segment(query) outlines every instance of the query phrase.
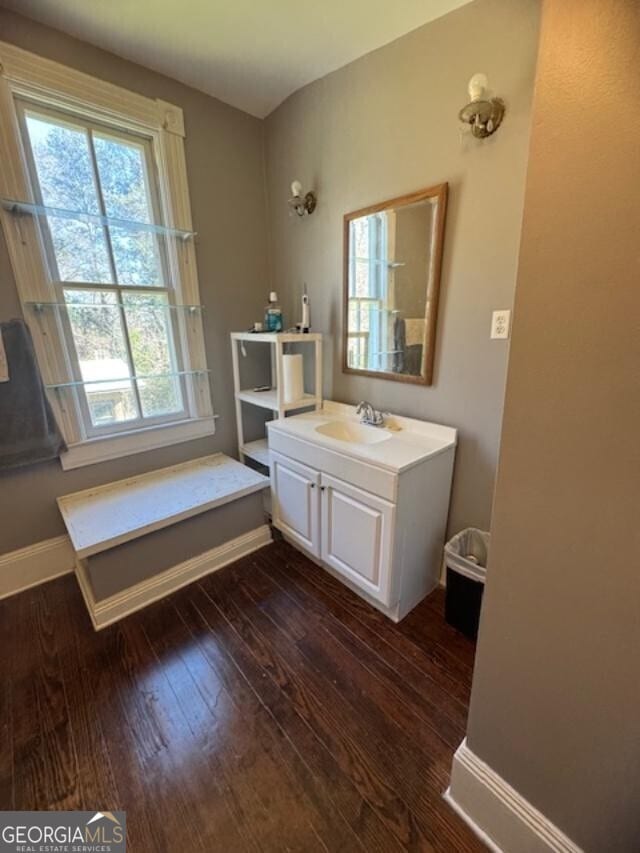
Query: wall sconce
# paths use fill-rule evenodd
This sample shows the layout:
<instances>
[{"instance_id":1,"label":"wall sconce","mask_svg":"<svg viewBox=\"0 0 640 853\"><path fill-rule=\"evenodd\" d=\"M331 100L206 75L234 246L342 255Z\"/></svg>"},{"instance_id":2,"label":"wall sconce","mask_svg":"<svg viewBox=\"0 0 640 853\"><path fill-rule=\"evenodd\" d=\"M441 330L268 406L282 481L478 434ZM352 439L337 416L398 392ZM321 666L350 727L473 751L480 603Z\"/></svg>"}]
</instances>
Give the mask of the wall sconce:
<instances>
[{"instance_id":1,"label":"wall sconce","mask_svg":"<svg viewBox=\"0 0 640 853\"><path fill-rule=\"evenodd\" d=\"M291 183L291 197L288 201L291 212L295 212L298 216L302 217L313 213L316 207L317 202L316 195L310 191L303 196L302 184L296 180Z\"/></svg>"},{"instance_id":2,"label":"wall sconce","mask_svg":"<svg viewBox=\"0 0 640 853\"><path fill-rule=\"evenodd\" d=\"M493 134L501 124L506 107L500 98L488 98L488 80L485 74L477 73L470 79L468 89L470 102L460 110L459 117L461 121L470 125L473 136L477 138L485 138Z\"/></svg>"}]
</instances>

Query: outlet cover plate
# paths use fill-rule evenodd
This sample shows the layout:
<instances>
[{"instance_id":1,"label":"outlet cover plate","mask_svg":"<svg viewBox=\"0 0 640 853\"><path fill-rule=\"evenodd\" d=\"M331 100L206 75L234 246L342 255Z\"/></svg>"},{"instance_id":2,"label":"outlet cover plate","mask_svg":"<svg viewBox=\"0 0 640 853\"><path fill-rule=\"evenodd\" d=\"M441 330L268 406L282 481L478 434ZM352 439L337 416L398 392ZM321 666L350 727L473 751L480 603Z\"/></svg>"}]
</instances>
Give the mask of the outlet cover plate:
<instances>
[{"instance_id":1,"label":"outlet cover plate","mask_svg":"<svg viewBox=\"0 0 640 853\"><path fill-rule=\"evenodd\" d=\"M492 315L491 334L491 339L508 339L510 332L510 319L511 311L507 309L493 311Z\"/></svg>"}]
</instances>

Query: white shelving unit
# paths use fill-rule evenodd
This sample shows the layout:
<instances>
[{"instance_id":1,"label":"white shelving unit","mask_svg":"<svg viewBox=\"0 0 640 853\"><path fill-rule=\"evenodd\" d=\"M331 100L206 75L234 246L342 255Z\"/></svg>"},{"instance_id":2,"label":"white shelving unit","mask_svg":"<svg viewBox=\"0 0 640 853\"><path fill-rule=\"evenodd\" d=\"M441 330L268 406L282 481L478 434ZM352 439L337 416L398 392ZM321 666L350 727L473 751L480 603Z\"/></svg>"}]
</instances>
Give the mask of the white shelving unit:
<instances>
[{"instance_id":1,"label":"white shelving unit","mask_svg":"<svg viewBox=\"0 0 640 853\"><path fill-rule=\"evenodd\" d=\"M313 407L317 410L322 407L322 335L318 333L266 333L234 332L230 334L231 340L236 414L239 455L242 462L247 457L265 466L269 466L269 453L266 437L245 443L242 412L242 402L272 411L276 418L284 418L286 414L294 411ZM305 392L301 399L285 404L282 385L284 345L293 343L305 345L305 352L307 347L314 346L315 356L314 387L313 393ZM259 391L241 388L239 352L243 344L248 342L268 344L271 358L271 389L267 391Z\"/></svg>"}]
</instances>

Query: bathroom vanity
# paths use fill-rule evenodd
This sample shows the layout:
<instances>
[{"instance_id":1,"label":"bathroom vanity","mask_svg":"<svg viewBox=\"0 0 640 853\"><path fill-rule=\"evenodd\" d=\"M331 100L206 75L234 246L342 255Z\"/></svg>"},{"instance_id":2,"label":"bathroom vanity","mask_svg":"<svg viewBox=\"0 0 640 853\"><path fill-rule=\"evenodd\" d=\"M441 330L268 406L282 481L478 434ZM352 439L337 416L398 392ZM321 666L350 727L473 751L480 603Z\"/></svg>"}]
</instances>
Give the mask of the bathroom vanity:
<instances>
[{"instance_id":1,"label":"bathroom vanity","mask_svg":"<svg viewBox=\"0 0 640 853\"><path fill-rule=\"evenodd\" d=\"M399 621L438 584L444 543L457 434L453 428L407 418L388 416L383 427L361 424L354 407L326 401L322 409L268 423L273 521L284 537L395 621Z\"/></svg>"}]
</instances>

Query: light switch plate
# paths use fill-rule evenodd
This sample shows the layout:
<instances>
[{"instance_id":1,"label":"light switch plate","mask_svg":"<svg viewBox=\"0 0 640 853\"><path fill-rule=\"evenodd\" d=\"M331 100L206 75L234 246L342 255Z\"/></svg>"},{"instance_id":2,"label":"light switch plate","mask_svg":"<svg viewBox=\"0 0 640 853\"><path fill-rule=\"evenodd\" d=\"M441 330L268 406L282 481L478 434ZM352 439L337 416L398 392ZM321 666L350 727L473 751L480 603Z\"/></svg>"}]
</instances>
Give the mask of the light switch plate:
<instances>
[{"instance_id":1,"label":"light switch plate","mask_svg":"<svg viewBox=\"0 0 640 853\"><path fill-rule=\"evenodd\" d=\"M508 339L510 332L510 319L511 311L506 309L504 310L497 310L492 313L491 335L491 339Z\"/></svg>"}]
</instances>

